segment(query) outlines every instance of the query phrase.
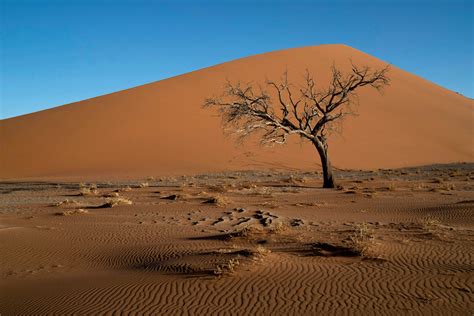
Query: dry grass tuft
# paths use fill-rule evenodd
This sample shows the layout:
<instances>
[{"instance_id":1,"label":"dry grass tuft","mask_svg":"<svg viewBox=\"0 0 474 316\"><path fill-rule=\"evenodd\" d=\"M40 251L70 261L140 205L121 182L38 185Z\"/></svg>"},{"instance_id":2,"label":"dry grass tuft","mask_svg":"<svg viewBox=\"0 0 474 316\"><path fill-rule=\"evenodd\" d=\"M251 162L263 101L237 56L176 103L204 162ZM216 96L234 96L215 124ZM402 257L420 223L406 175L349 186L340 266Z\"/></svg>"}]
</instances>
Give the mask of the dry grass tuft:
<instances>
[{"instance_id":1,"label":"dry grass tuft","mask_svg":"<svg viewBox=\"0 0 474 316\"><path fill-rule=\"evenodd\" d=\"M81 189L80 187L79 194L81 196L85 196L96 195L98 194L98 190L96 188L92 187L82 187Z\"/></svg>"},{"instance_id":2,"label":"dry grass tuft","mask_svg":"<svg viewBox=\"0 0 474 316\"><path fill-rule=\"evenodd\" d=\"M61 212L54 213L56 214L54 215L61 216L69 216L79 214L88 214L89 212L89 211L82 209L78 209L76 210L69 210Z\"/></svg>"},{"instance_id":3,"label":"dry grass tuft","mask_svg":"<svg viewBox=\"0 0 474 316\"><path fill-rule=\"evenodd\" d=\"M456 188L454 184L452 183L446 183L440 187L441 190L450 191L455 190Z\"/></svg>"},{"instance_id":4,"label":"dry grass tuft","mask_svg":"<svg viewBox=\"0 0 474 316\"><path fill-rule=\"evenodd\" d=\"M114 192L127 192L132 190L133 189L129 186L127 186L114 190Z\"/></svg>"},{"instance_id":5,"label":"dry grass tuft","mask_svg":"<svg viewBox=\"0 0 474 316\"><path fill-rule=\"evenodd\" d=\"M149 183L148 182L144 182L139 184L139 188L144 188L149 187Z\"/></svg>"},{"instance_id":6,"label":"dry grass tuft","mask_svg":"<svg viewBox=\"0 0 474 316\"><path fill-rule=\"evenodd\" d=\"M240 262L238 259L234 258L230 259L225 263L216 266L215 270L213 271L215 275L231 274L235 272L236 266L237 268L240 264Z\"/></svg>"},{"instance_id":7,"label":"dry grass tuft","mask_svg":"<svg viewBox=\"0 0 474 316\"><path fill-rule=\"evenodd\" d=\"M123 198L111 198L113 199L108 199L107 202L100 206L102 208L109 208L122 205L131 205L133 204L131 200Z\"/></svg>"},{"instance_id":8,"label":"dry grass tuft","mask_svg":"<svg viewBox=\"0 0 474 316\"><path fill-rule=\"evenodd\" d=\"M282 182L292 184L301 184L307 182L307 179L304 177L296 177L292 175L291 175L287 178L282 180Z\"/></svg>"},{"instance_id":9,"label":"dry grass tuft","mask_svg":"<svg viewBox=\"0 0 474 316\"><path fill-rule=\"evenodd\" d=\"M52 205L58 207L60 206L67 205L75 205L80 204L77 201L73 200L66 199L66 200L61 201L54 204Z\"/></svg>"},{"instance_id":10,"label":"dry grass tuft","mask_svg":"<svg viewBox=\"0 0 474 316\"><path fill-rule=\"evenodd\" d=\"M119 193L117 192L110 192L105 194L104 193L103 197L108 197L110 198L115 197L119 197Z\"/></svg>"},{"instance_id":11,"label":"dry grass tuft","mask_svg":"<svg viewBox=\"0 0 474 316\"><path fill-rule=\"evenodd\" d=\"M278 222L270 228L269 233L272 234L280 234L288 230L289 229L288 225L285 225L285 224L281 222Z\"/></svg>"},{"instance_id":12,"label":"dry grass tuft","mask_svg":"<svg viewBox=\"0 0 474 316\"><path fill-rule=\"evenodd\" d=\"M422 225L425 230L429 230L432 229L441 224L439 220L436 219L431 217L427 217L422 223Z\"/></svg>"},{"instance_id":13,"label":"dry grass tuft","mask_svg":"<svg viewBox=\"0 0 474 316\"><path fill-rule=\"evenodd\" d=\"M209 204L213 204L217 206L224 206L228 204L229 204L230 201L227 198L220 195L216 195L216 196L211 197L202 203Z\"/></svg>"},{"instance_id":14,"label":"dry grass tuft","mask_svg":"<svg viewBox=\"0 0 474 316\"><path fill-rule=\"evenodd\" d=\"M207 189L212 192L216 192L223 193L228 192L228 189L226 185L222 184L218 184L214 185L209 185Z\"/></svg>"},{"instance_id":15,"label":"dry grass tuft","mask_svg":"<svg viewBox=\"0 0 474 316\"><path fill-rule=\"evenodd\" d=\"M374 244L374 237L370 228L366 223L362 223L357 226L354 233L349 237L350 242L352 243L352 247L358 251L363 256L370 256L370 252L371 248Z\"/></svg>"}]
</instances>

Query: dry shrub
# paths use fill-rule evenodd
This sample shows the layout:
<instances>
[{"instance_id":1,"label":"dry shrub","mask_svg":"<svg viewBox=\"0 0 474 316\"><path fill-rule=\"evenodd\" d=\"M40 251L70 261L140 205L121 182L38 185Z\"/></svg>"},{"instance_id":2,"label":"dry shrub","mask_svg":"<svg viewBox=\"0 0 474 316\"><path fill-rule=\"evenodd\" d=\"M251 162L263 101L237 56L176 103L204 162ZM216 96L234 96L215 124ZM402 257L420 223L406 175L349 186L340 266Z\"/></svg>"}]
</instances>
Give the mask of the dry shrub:
<instances>
[{"instance_id":1,"label":"dry shrub","mask_svg":"<svg viewBox=\"0 0 474 316\"><path fill-rule=\"evenodd\" d=\"M274 234L280 234L288 230L289 229L288 225L285 225L285 224L281 222L278 222L273 225L273 226L269 231L269 233Z\"/></svg>"},{"instance_id":2,"label":"dry shrub","mask_svg":"<svg viewBox=\"0 0 474 316\"><path fill-rule=\"evenodd\" d=\"M295 184L301 184L307 182L307 179L303 177L296 177L292 175L291 175L287 178L282 180L282 182L286 183Z\"/></svg>"},{"instance_id":3,"label":"dry shrub","mask_svg":"<svg viewBox=\"0 0 474 316\"><path fill-rule=\"evenodd\" d=\"M211 191L215 192L224 193L228 191L226 185L220 184L216 184L218 185L214 185L208 186L208 190Z\"/></svg>"},{"instance_id":4,"label":"dry shrub","mask_svg":"<svg viewBox=\"0 0 474 316\"><path fill-rule=\"evenodd\" d=\"M424 190L430 188L424 183L416 183L412 185L412 190L416 191L420 190Z\"/></svg>"},{"instance_id":5,"label":"dry shrub","mask_svg":"<svg viewBox=\"0 0 474 316\"><path fill-rule=\"evenodd\" d=\"M98 190L96 188L90 187L81 187L80 190L79 194L80 196L84 196L97 195L98 194Z\"/></svg>"},{"instance_id":6,"label":"dry shrub","mask_svg":"<svg viewBox=\"0 0 474 316\"><path fill-rule=\"evenodd\" d=\"M239 189L243 190L244 189L253 189L257 188L257 185L252 183L242 183L239 187Z\"/></svg>"},{"instance_id":7,"label":"dry shrub","mask_svg":"<svg viewBox=\"0 0 474 316\"><path fill-rule=\"evenodd\" d=\"M253 226L248 226L238 231L228 234L229 238L229 239L236 238L249 238L253 235L260 235L265 232L263 229L264 228Z\"/></svg>"},{"instance_id":8,"label":"dry shrub","mask_svg":"<svg viewBox=\"0 0 474 316\"><path fill-rule=\"evenodd\" d=\"M234 258L230 259L225 263L216 266L215 270L213 271L215 275L217 275L230 274L235 272L235 268L240 265L240 261L238 259Z\"/></svg>"},{"instance_id":9,"label":"dry shrub","mask_svg":"<svg viewBox=\"0 0 474 316\"><path fill-rule=\"evenodd\" d=\"M257 245L256 249L255 247L255 252L256 256L254 256L254 259L262 259L263 256L268 254L271 253L271 250L262 246L263 245Z\"/></svg>"},{"instance_id":10,"label":"dry shrub","mask_svg":"<svg viewBox=\"0 0 474 316\"><path fill-rule=\"evenodd\" d=\"M455 185L452 183L447 183L443 185L439 187L439 189L447 191L450 191L455 190Z\"/></svg>"},{"instance_id":11,"label":"dry shrub","mask_svg":"<svg viewBox=\"0 0 474 316\"><path fill-rule=\"evenodd\" d=\"M439 225L440 225L440 221L436 219L431 217L427 217L422 223L423 228L425 228L427 230L431 229Z\"/></svg>"},{"instance_id":12,"label":"dry shrub","mask_svg":"<svg viewBox=\"0 0 474 316\"><path fill-rule=\"evenodd\" d=\"M119 188L113 191L116 192L127 192L132 190L133 189L129 186L124 186L126 187Z\"/></svg>"},{"instance_id":13,"label":"dry shrub","mask_svg":"<svg viewBox=\"0 0 474 316\"><path fill-rule=\"evenodd\" d=\"M66 200L61 201L54 204L52 205L58 207L60 206L67 205L75 205L80 204L77 201L73 200L66 199Z\"/></svg>"},{"instance_id":14,"label":"dry shrub","mask_svg":"<svg viewBox=\"0 0 474 316\"><path fill-rule=\"evenodd\" d=\"M268 187L258 187L255 185L251 185L253 186L247 186L242 188L242 187L238 189L237 193L242 194L251 195L249 194L270 198L274 197L274 193L272 188ZM300 191L298 190L293 188L287 189L289 188L284 188L280 191L284 192L297 193Z\"/></svg>"},{"instance_id":15,"label":"dry shrub","mask_svg":"<svg viewBox=\"0 0 474 316\"><path fill-rule=\"evenodd\" d=\"M109 208L121 205L129 205L133 204L131 200L123 198L110 198L112 199L108 199L101 207L105 208Z\"/></svg>"},{"instance_id":16,"label":"dry shrub","mask_svg":"<svg viewBox=\"0 0 474 316\"><path fill-rule=\"evenodd\" d=\"M353 234L349 238L350 242L352 243L352 247L358 251L361 255L366 256L370 256L370 249L374 243L374 237L370 228L366 223L362 223L357 226Z\"/></svg>"},{"instance_id":17,"label":"dry shrub","mask_svg":"<svg viewBox=\"0 0 474 316\"><path fill-rule=\"evenodd\" d=\"M211 197L205 201L204 202L204 203L209 204L213 204L217 206L224 206L228 204L229 204L230 201L227 198L220 195L216 195Z\"/></svg>"},{"instance_id":18,"label":"dry shrub","mask_svg":"<svg viewBox=\"0 0 474 316\"><path fill-rule=\"evenodd\" d=\"M139 188L144 188L149 187L149 183L148 182L144 182L139 184Z\"/></svg>"},{"instance_id":19,"label":"dry shrub","mask_svg":"<svg viewBox=\"0 0 474 316\"><path fill-rule=\"evenodd\" d=\"M54 213L56 214L54 215L61 216L67 216L79 214L88 214L89 212L89 211L82 209L78 209L76 210L69 210L61 212Z\"/></svg>"},{"instance_id":20,"label":"dry shrub","mask_svg":"<svg viewBox=\"0 0 474 316\"><path fill-rule=\"evenodd\" d=\"M110 197L108 198L115 197L119 197L119 193L117 192L110 192L105 194L104 193L103 197Z\"/></svg>"},{"instance_id":21,"label":"dry shrub","mask_svg":"<svg viewBox=\"0 0 474 316\"><path fill-rule=\"evenodd\" d=\"M221 251L215 252L219 254L225 253L223 254L231 254L235 256L234 258L231 258L225 261L225 263L217 265L213 271L214 274L217 275L231 274L235 272L237 267L243 263L238 259L243 259L244 261L249 259L255 261L260 259L271 251L259 245L254 249L248 249L234 250L229 252L228 250Z\"/></svg>"}]
</instances>

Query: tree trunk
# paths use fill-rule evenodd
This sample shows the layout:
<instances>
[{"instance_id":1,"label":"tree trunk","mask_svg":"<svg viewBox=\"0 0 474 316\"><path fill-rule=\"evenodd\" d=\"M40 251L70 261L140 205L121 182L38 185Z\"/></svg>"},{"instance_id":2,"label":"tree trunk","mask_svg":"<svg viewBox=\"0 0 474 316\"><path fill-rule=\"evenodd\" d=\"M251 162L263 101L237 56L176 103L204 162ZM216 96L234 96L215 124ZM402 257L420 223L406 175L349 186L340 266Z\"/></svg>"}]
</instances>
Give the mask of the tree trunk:
<instances>
[{"instance_id":1,"label":"tree trunk","mask_svg":"<svg viewBox=\"0 0 474 316\"><path fill-rule=\"evenodd\" d=\"M315 141L314 144L319 154L323 171L323 188L335 188L335 181L333 176L332 167L328 156L327 149L327 145L323 144L319 141Z\"/></svg>"}]
</instances>

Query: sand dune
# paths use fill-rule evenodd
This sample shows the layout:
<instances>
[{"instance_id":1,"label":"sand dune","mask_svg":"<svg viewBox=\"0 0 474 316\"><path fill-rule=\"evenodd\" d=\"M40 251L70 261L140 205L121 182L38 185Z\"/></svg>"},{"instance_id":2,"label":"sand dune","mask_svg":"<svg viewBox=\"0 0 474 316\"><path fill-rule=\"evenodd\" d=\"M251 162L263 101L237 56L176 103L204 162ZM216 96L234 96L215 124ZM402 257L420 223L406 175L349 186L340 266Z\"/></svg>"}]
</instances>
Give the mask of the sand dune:
<instances>
[{"instance_id":1,"label":"sand dune","mask_svg":"<svg viewBox=\"0 0 474 316\"><path fill-rule=\"evenodd\" d=\"M383 67L385 62L345 45L324 45L278 51L244 58L130 89L35 113L0 121L1 148L0 165L0 179L62 177L76 177L89 178L111 176L120 178L166 174L181 174L266 167L305 169L318 167L318 156L313 148L294 139L285 147L261 148L251 141L239 147L221 134L220 120L214 112L200 108L205 97L220 93L225 79L261 82L266 78L278 79L286 68L292 81L299 82L305 67L313 72L318 83L324 84L329 76L329 67L334 63L343 70L348 69L350 57L356 64ZM334 135L330 142L330 153L335 166L341 168L362 168L367 169L463 161L473 161L473 101L393 66L390 75L392 83L382 96L371 90L361 90L359 116L346 119L342 135Z\"/></svg>"}]
</instances>

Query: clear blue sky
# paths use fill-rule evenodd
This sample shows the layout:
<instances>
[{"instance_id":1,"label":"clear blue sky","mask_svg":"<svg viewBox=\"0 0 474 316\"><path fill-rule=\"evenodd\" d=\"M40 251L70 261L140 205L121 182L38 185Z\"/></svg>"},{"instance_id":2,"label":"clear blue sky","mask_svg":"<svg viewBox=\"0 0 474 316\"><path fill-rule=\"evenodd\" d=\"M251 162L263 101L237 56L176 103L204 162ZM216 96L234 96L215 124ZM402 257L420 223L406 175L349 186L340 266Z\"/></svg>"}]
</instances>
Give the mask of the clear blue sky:
<instances>
[{"instance_id":1,"label":"clear blue sky","mask_svg":"<svg viewBox=\"0 0 474 316\"><path fill-rule=\"evenodd\" d=\"M155 1L29 0L1 0L1 39L0 118L12 117L136 86L248 55L286 48L329 43L343 43L356 48L467 96L474 97L473 68L473 1L444 0L418 1L414 0L330 1Z\"/></svg>"}]
</instances>

